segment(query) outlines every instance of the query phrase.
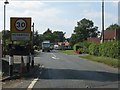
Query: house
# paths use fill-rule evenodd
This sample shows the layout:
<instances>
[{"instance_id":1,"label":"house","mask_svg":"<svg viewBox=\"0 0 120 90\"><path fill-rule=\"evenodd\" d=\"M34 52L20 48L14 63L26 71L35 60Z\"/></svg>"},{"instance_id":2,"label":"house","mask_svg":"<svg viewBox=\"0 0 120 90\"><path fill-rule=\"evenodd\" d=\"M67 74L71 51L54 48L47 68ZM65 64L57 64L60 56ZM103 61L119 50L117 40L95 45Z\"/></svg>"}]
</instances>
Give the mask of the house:
<instances>
[{"instance_id":1,"label":"house","mask_svg":"<svg viewBox=\"0 0 120 90\"><path fill-rule=\"evenodd\" d=\"M120 29L115 29L117 30L105 30L104 33L104 40L105 42L108 41L120 40Z\"/></svg>"},{"instance_id":2,"label":"house","mask_svg":"<svg viewBox=\"0 0 120 90\"><path fill-rule=\"evenodd\" d=\"M87 38L87 41L91 43L101 44L100 43L100 38L94 37L89 37L91 38Z\"/></svg>"},{"instance_id":3,"label":"house","mask_svg":"<svg viewBox=\"0 0 120 90\"><path fill-rule=\"evenodd\" d=\"M63 41L65 42L58 42L58 44L60 47L64 47L64 49L71 49L70 44L68 41Z\"/></svg>"},{"instance_id":4,"label":"house","mask_svg":"<svg viewBox=\"0 0 120 90\"><path fill-rule=\"evenodd\" d=\"M115 29L117 30L105 30L104 33L104 42L112 41L116 40L120 40L120 29ZM87 41L93 43L99 44L101 41L102 37L98 38L94 37L89 37L91 38L87 38Z\"/></svg>"}]
</instances>

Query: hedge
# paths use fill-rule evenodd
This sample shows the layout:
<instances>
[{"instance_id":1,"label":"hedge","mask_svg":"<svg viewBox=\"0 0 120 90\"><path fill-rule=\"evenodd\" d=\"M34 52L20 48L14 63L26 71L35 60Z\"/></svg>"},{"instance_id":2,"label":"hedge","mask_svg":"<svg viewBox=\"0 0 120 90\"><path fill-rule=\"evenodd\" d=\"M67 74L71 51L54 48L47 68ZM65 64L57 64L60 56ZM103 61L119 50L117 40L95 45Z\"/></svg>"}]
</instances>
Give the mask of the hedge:
<instances>
[{"instance_id":1,"label":"hedge","mask_svg":"<svg viewBox=\"0 0 120 90\"><path fill-rule=\"evenodd\" d=\"M92 55L97 55L98 57L99 53L99 45L95 44L91 44L88 49L89 49L89 54Z\"/></svg>"},{"instance_id":2,"label":"hedge","mask_svg":"<svg viewBox=\"0 0 120 90\"><path fill-rule=\"evenodd\" d=\"M114 58L120 58L120 42L116 41L112 42L106 42L102 44L96 45L98 44L91 44L88 49L89 49L89 54L98 56L102 56Z\"/></svg>"},{"instance_id":3,"label":"hedge","mask_svg":"<svg viewBox=\"0 0 120 90\"><path fill-rule=\"evenodd\" d=\"M76 44L73 46L73 49L74 51L79 50L83 53L89 53L89 52L88 48L91 43L87 42L80 42ZM78 49L75 47L80 47Z\"/></svg>"},{"instance_id":4,"label":"hedge","mask_svg":"<svg viewBox=\"0 0 120 90\"><path fill-rule=\"evenodd\" d=\"M76 46L80 46L81 47L77 50L79 50L83 53L87 53L91 55L99 56L103 56L108 57L120 59L120 41L115 41L111 42L106 42L101 44L97 44L85 42L80 42L74 45L74 49L76 52Z\"/></svg>"}]
</instances>

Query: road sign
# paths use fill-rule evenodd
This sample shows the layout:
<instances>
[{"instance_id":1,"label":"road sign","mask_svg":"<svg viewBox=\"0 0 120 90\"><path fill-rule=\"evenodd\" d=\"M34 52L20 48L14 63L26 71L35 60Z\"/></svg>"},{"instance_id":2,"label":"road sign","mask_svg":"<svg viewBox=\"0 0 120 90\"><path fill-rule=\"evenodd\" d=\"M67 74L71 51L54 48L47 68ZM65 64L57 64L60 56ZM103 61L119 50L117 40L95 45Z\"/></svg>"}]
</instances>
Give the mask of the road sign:
<instances>
[{"instance_id":1,"label":"road sign","mask_svg":"<svg viewBox=\"0 0 120 90\"><path fill-rule=\"evenodd\" d=\"M30 35L31 37L30 33L11 33L11 39L14 40L30 40Z\"/></svg>"},{"instance_id":2,"label":"road sign","mask_svg":"<svg viewBox=\"0 0 120 90\"><path fill-rule=\"evenodd\" d=\"M15 26L17 30L21 31L26 29L26 24L27 24L25 20L21 19L19 19L15 22Z\"/></svg>"},{"instance_id":3,"label":"road sign","mask_svg":"<svg viewBox=\"0 0 120 90\"><path fill-rule=\"evenodd\" d=\"M20 32L19 33L23 32L27 33L31 33L31 18L29 17L11 17L10 20L10 29L11 33L15 33L18 32L16 33Z\"/></svg>"},{"instance_id":4,"label":"road sign","mask_svg":"<svg viewBox=\"0 0 120 90\"><path fill-rule=\"evenodd\" d=\"M11 36L11 40L30 40L31 34L31 18L29 17L11 17L10 20L10 26Z\"/></svg>"}]
</instances>

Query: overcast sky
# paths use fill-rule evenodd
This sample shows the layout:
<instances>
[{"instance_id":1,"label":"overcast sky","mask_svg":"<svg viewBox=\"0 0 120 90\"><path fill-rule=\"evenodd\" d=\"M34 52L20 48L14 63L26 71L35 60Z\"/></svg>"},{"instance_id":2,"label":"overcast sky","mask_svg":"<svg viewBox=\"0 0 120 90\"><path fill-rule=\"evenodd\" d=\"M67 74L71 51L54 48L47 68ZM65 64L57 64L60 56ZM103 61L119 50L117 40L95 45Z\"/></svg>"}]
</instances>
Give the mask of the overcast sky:
<instances>
[{"instance_id":1,"label":"overcast sky","mask_svg":"<svg viewBox=\"0 0 120 90\"><path fill-rule=\"evenodd\" d=\"M7 15L6 16L6 29L9 30L10 30L10 17L31 17L33 22L35 23L35 30L39 30L37 31L41 34L47 30L47 28L49 28L54 31L58 30L61 31L66 32L66 37L70 37L73 32L74 28L77 24L77 22L84 18L86 18L93 21L95 26L96 26L100 27L98 28L101 32L101 0L85 0L87 1L81 0L75 0L77 1L69 0L64 1L60 0L9 0L9 3L6 8ZM109 0L105 1L105 28L112 24L118 23L118 0ZM0 31L3 30L3 11L4 1L6 0L1 0L0 3Z\"/></svg>"}]
</instances>

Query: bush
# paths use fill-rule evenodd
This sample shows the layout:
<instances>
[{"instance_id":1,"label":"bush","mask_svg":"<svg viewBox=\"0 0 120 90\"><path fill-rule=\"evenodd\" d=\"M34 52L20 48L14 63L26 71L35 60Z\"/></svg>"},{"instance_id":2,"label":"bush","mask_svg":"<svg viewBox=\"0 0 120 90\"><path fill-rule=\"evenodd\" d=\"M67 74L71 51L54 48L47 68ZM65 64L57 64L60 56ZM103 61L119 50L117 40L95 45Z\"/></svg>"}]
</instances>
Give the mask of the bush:
<instances>
[{"instance_id":1,"label":"bush","mask_svg":"<svg viewBox=\"0 0 120 90\"><path fill-rule=\"evenodd\" d=\"M99 56L104 56L114 58L119 58L120 56L120 42L116 41L112 42L106 42L102 44L99 45Z\"/></svg>"},{"instance_id":2,"label":"bush","mask_svg":"<svg viewBox=\"0 0 120 90\"><path fill-rule=\"evenodd\" d=\"M95 44L91 44L89 47L89 53L90 55L94 55L98 56L99 54L99 45Z\"/></svg>"},{"instance_id":3,"label":"bush","mask_svg":"<svg viewBox=\"0 0 120 90\"><path fill-rule=\"evenodd\" d=\"M73 46L74 51L80 50L82 53L88 53L89 51L89 49L88 48L91 43L87 42L80 42L76 44Z\"/></svg>"},{"instance_id":4,"label":"bush","mask_svg":"<svg viewBox=\"0 0 120 90\"><path fill-rule=\"evenodd\" d=\"M78 50L82 52L83 53L89 53L90 55L103 56L108 57L115 58L119 59L118 58L120 59L120 41L114 41L112 42L106 42L101 44L97 44L85 42L80 42L74 45L73 49L75 50L73 51L77 51Z\"/></svg>"}]
</instances>

